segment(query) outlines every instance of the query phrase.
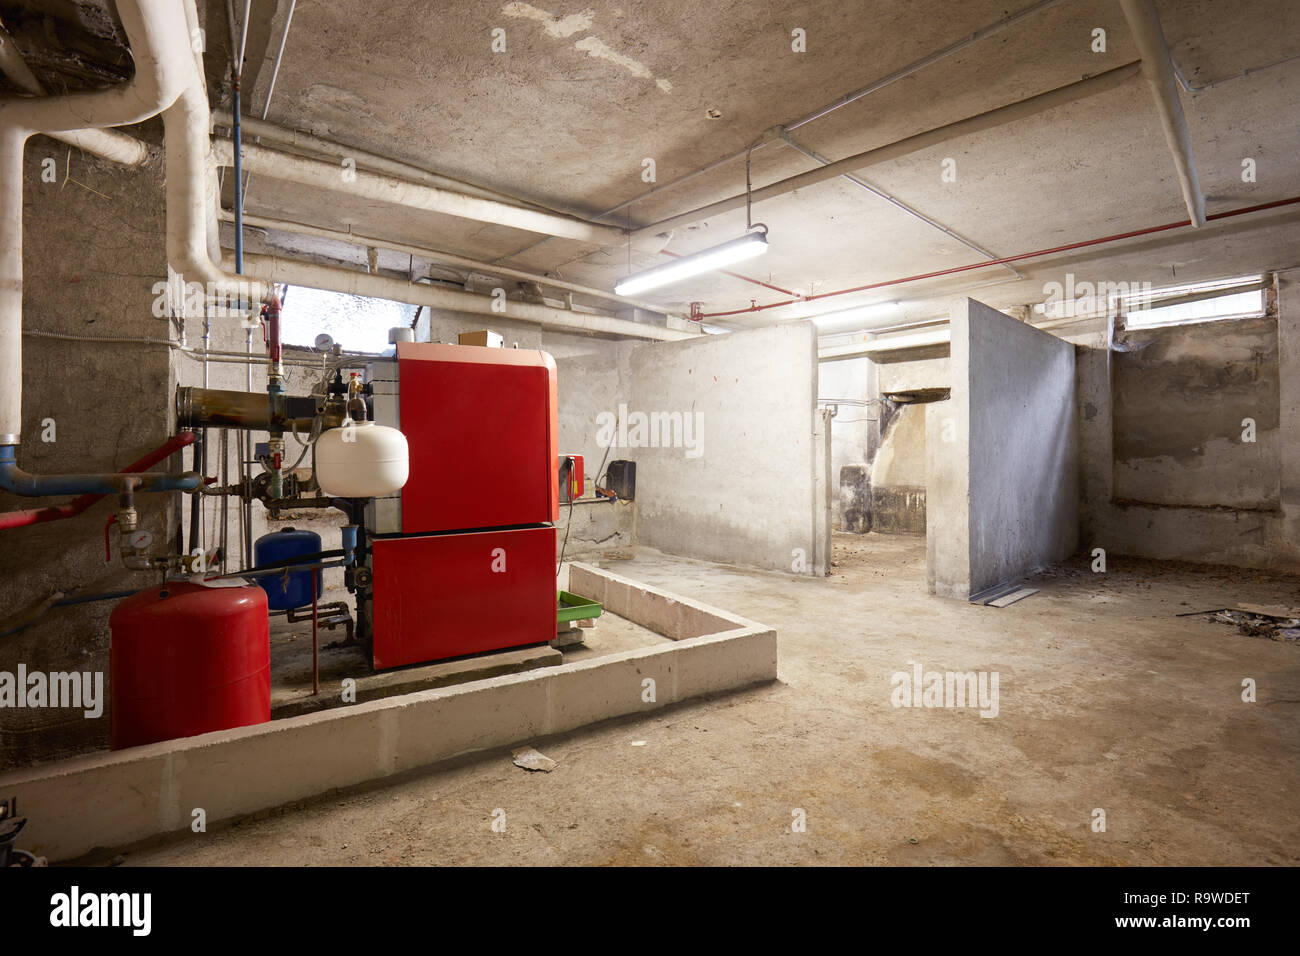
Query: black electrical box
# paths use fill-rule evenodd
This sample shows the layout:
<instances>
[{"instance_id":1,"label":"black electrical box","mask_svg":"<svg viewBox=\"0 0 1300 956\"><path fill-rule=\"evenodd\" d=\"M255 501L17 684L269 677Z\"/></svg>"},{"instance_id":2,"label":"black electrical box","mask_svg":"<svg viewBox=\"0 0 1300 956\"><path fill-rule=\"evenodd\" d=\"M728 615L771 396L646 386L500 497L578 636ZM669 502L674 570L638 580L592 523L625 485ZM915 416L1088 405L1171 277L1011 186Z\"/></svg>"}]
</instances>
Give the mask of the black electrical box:
<instances>
[{"instance_id":1,"label":"black electrical box","mask_svg":"<svg viewBox=\"0 0 1300 956\"><path fill-rule=\"evenodd\" d=\"M636 474L636 466L634 461L622 460L617 460L609 463L607 470L605 487L614 493L618 499L630 501L635 498Z\"/></svg>"}]
</instances>

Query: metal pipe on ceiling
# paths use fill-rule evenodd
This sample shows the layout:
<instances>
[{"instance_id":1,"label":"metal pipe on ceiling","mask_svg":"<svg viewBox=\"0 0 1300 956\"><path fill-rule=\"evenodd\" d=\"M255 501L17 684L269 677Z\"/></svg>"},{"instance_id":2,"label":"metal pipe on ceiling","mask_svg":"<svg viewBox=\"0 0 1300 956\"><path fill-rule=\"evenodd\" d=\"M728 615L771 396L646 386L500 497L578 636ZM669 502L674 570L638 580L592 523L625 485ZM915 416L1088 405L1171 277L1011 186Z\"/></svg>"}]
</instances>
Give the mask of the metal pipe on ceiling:
<instances>
[{"instance_id":1,"label":"metal pipe on ceiling","mask_svg":"<svg viewBox=\"0 0 1300 956\"><path fill-rule=\"evenodd\" d=\"M1142 73L1151 89L1164 132L1179 178L1183 197L1193 227L1200 227L1206 222L1205 201L1196 170L1186 118L1179 98L1177 77L1153 0L1120 0L1120 4L1142 58Z\"/></svg>"},{"instance_id":2,"label":"metal pipe on ceiling","mask_svg":"<svg viewBox=\"0 0 1300 956\"><path fill-rule=\"evenodd\" d=\"M1193 224L1189 219L1039 250L1019 254L992 261L981 262L910 276L812 295L799 299L793 299L722 312L700 314L700 319L757 313L794 304L813 301L972 271L1010 262L1017 262L1188 227ZM1206 222L1214 222L1270 210L1300 205L1300 196L1207 215Z\"/></svg>"},{"instance_id":3,"label":"metal pipe on ceiling","mask_svg":"<svg viewBox=\"0 0 1300 956\"><path fill-rule=\"evenodd\" d=\"M958 137L983 131L1114 89L1139 73L1141 61L1134 61L1103 73L958 121L928 130L889 144L844 158L752 191L751 199L755 202L838 177L843 174L902 157ZM642 227L632 232L633 238L652 236L745 206L748 194L740 193L728 198Z\"/></svg>"}]
</instances>

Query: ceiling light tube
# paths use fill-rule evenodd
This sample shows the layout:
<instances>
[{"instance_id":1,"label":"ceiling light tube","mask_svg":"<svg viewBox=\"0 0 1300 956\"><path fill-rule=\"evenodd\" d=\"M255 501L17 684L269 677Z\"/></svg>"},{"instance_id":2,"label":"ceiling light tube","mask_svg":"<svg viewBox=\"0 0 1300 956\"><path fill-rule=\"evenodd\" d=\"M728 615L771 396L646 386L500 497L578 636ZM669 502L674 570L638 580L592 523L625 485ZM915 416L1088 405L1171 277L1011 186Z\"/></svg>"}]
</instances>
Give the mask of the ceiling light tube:
<instances>
[{"instance_id":1,"label":"ceiling light tube","mask_svg":"<svg viewBox=\"0 0 1300 956\"><path fill-rule=\"evenodd\" d=\"M736 239L683 257L627 277L614 286L616 294L628 296L675 282L763 254L767 251L768 245L765 233L751 232Z\"/></svg>"},{"instance_id":2,"label":"ceiling light tube","mask_svg":"<svg viewBox=\"0 0 1300 956\"><path fill-rule=\"evenodd\" d=\"M887 301L830 312L826 312L808 316L824 333L830 329L845 329L868 320L896 314L901 308L901 303L897 301Z\"/></svg>"}]
</instances>

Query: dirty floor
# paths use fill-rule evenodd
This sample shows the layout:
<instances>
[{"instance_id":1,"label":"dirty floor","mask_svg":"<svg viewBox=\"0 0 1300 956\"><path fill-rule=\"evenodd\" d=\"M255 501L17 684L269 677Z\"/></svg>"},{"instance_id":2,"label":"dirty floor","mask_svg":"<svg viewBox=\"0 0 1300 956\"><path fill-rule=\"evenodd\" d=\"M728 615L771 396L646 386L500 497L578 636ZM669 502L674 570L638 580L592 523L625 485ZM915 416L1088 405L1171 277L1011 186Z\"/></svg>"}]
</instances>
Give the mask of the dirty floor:
<instances>
[{"instance_id":1,"label":"dirty floor","mask_svg":"<svg viewBox=\"0 0 1300 956\"><path fill-rule=\"evenodd\" d=\"M823 580L717 566L640 549L634 560L607 563L619 573L694 597L778 628L781 678L774 684L530 743L559 763L551 774L520 770L505 750L481 754L377 786L126 854L125 864L427 865L432 864L987 864L1243 865L1300 864L1300 645L1239 634L1234 626L1176 614L1248 603L1300 605L1300 580L1260 572L1110 559L1109 571L1096 575L1081 558L1034 580L1041 593L1001 610L932 598L924 590L924 538L837 535L834 574ZM914 661L928 670L998 672L998 716L985 718L975 709L893 707L891 674L911 670ZM1246 679L1254 681L1256 702L1242 701Z\"/></svg>"}]
</instances>

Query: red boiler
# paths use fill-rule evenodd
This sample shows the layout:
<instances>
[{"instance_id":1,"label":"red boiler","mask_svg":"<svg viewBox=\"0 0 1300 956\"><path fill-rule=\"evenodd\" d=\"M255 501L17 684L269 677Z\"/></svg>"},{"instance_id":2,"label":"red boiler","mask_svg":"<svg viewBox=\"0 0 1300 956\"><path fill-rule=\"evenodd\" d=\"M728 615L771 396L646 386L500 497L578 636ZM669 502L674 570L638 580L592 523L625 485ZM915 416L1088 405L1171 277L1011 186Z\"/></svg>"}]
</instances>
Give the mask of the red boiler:
<instances>
[{"instance_id":1,"label":"red boiler","mask_svg":"<svg viewBox=\"0 0 1300 956\"><path fill-rule=\"evenodd\" d=\"M185 581L139 591L116 606L110 617L111 746L115 750L143 744L270 721L269 625L266 592L257 586L209 588Z\"/></svg>"}]
</instances>

